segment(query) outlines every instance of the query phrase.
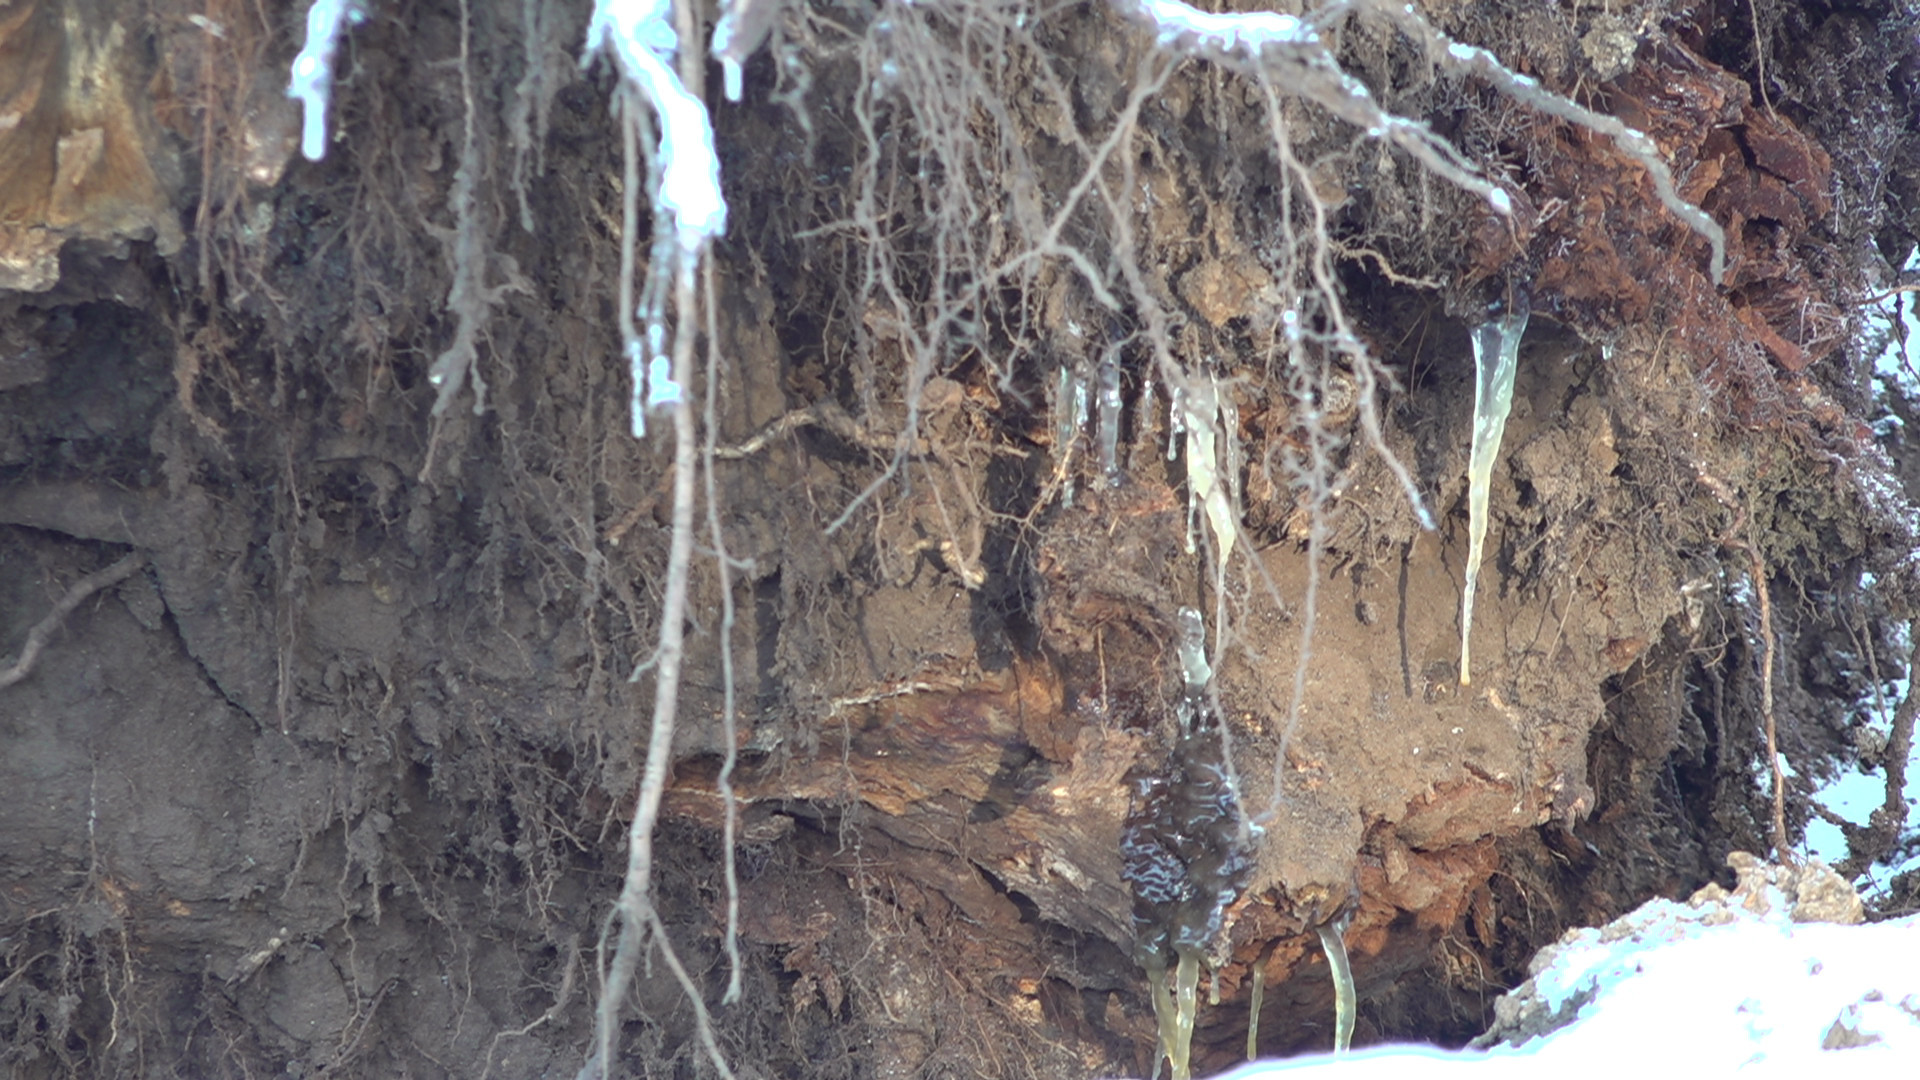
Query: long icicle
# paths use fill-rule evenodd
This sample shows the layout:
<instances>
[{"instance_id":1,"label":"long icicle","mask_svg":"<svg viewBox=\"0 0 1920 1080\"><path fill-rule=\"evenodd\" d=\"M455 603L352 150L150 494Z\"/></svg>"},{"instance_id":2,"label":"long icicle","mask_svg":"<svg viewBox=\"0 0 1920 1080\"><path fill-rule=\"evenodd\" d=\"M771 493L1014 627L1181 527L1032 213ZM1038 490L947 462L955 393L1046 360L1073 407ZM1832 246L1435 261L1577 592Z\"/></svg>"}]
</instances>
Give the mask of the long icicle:
<instances>
[{"instance_id":1,"label":"long icicle","mask_svg":"<svg viewBox=\"0 0 1920 1080\"><path fill-rule=\"evenodd\" d=\"M1258 1053L1258 1036L1261 1012L1263 1005L1265 978L1264 954L1260 962L1256 963L1252 975L1252 984L1249 1008L1249 1023L1246 1044L1246 1060L1251 1061L1256 1060Z\"/></svg>"},{"instance_id":2,"label":"long icicle","mask_svg":"<svg viewBox=\"0 0 1920 1080\"><path fill-rule=\"evenodd\" d=\"M1356 996L1349 956L1344 943L1344 931L1349 922L1348 917L1343 916L1318 927L1319 936L1328 959L1335 990L1335 1027L1334 1052L1341 1055L1349 1050L1355 1022Z\"/></svg>"},{"instance_id":3,"label":"long icicle","mask_svg":"<svg viewBox=\"0 0 1920 1080\"><path fill-rule=\"evenodd\" d=\"M1494 461L1498 454L1511 407L1517 364L1517 351L1531 312L1525 292L1518 293L1505 316L1482 323L1472 332L1476 372L1475 404L1469 470L1469 549L1467 558L1461 621L1460 685L1471 684L1470 645L1475 595L1489 515L1489 488Z\"/></svg>"}]
</instances>

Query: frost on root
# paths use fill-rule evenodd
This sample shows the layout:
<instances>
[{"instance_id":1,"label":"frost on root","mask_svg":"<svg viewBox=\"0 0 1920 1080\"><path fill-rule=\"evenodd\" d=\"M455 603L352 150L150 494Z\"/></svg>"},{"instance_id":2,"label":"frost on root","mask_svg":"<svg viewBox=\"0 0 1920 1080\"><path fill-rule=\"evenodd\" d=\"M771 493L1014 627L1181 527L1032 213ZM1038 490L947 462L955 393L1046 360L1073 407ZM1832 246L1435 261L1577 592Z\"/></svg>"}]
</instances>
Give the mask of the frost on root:
<instances>
[{"instance_id":1,"label":"frost on root","mask_svg":"<svg viewBox=\"0 0 1920 1080\"><path fill-rule=\"evenodd\" d=\"M478 121L471 61L471 18L467 3L461 3L461 85L465 115L461 162L448 194L455 225L451 233L441 233L441 239L449 245L453 278L446 307L457 319L454 339L429 368L429 381L437 390L432 416L443 417L470 378L474 386L474 415L484 413L487 387L478 368L478 343L492 312L509 291L530 292L532 287L510 256L496 256L507 280L502 286L488 287L485 276L492 259L485 238L489 231L480 212L478 191L484 167L477 130Z\"/></svg>"}]
</instances>

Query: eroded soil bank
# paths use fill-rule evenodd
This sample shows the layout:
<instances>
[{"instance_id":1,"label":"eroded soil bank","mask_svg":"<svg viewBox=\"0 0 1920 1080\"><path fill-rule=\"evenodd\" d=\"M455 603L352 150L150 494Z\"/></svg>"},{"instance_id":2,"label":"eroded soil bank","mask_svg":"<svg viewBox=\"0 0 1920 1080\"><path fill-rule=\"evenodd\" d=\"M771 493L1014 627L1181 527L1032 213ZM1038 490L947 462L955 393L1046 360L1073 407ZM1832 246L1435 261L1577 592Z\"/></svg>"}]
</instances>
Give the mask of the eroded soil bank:
<instances>
[{"instance_id":1,"label":"eroded soil bank","mask_svg":"<svg viewBox=\"0 0 1920 1080\"><path fill-rule=\"evenodd\" d=\"M1177 746L1179 609L1200 611L1251 859L1216 944L1218 1006L1200 1010L1195 1070L1223 1069L1244 1053L1254 971L1265 979L1258 1047L1273 1055L1329 1046L1333 993L1314 927L1345 912L1360 1001L1358 1037L1465 1043L1543 942L1725 875L1727 853L1768 849L1763 632L1779 741L1795 768L1785 825L1803 827L1810 788L1839 763L1874 759L1875 696L1906 670L1915 540L1900 402L1875 400L1866 301L1894 286L1920 229L1920 35L1902 4L1426 2L1425 25L1652 139L1683 197L1724 230L1726 275L1620 140L1519 99L1369 5L1318 18L1327 59L1505 193L1510 214L1422 164L1410 143L1332 115L1299 57L1220 55L1142 30L1135 5L795 3L782 4L736 105L708 86L732 223L702 282L701 471L685 677L654 892L739 1076L1144 1076L1157 1055L1121 835ZM625 167L607 63L580 68L588 5L376 4L342 42L334 137L322 162L297 158L298 109L282 95L305 7L22 1L0 26L0 55L25 56L0 157L0 653L25 676L0 686L0 1058L15 1076L554 1076L577 1072L591 1047L603 925L618 895L646 741L672 510L671 440L632 438L618 314ZM1533 312L1494 481L1467 686L1460 668L1476 325L1525 294ZM650 961L619 1032L625 1075L708 1071L682 987ZM726 883L721 784L734 717L737 914ZM465 340L476 379L444 410L428 369ZM1898 822L1854 836L1862 866L1900 841ZM743 995L726 1005L728 919L737 918ZM1207 486L1237 522L1227 557Z\"/></svg>"}]
</instances>

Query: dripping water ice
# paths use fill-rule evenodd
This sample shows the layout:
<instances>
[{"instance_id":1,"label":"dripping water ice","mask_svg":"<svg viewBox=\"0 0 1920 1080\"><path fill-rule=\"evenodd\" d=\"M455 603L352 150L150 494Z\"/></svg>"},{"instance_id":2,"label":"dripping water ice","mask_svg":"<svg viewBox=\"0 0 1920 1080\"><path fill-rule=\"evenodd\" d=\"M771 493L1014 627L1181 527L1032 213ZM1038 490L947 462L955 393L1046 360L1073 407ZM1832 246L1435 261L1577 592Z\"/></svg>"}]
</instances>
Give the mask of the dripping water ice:
<instances>
[{"instance_id":1,"label":"dripping water ice","mask_svg":"<svg viewBox=\"0 0 1920 1080\"><path fill-rule=\"evenodd\" d=\"M1178 614L1176 649L1183 689L1174 708L1180 732L1162 766L1133 779L1134 797L1122 834L1123 873L1134 895L1135 958L1147 973L1158 1025L1160 1046L1175 1080L1187 1080L1191 1072L1191 1050L1201 965L1217 968L1224 958L1215 953L1225 942L1229 911L1251 878L1252 860L1248 840L1254 832L1242 816L1219 728L1221 721L1210 705L1214 671L1205 653L1205 623L1198 610L1183 607Z\"/></svg>"},{"instance_id":2,"label":"dripping water ice","mask_svg":"<svg viewBox=\"0 0 1920 1080\"><path fill-rule=\"evenodd\" d=\"M1356 997L1350 960L1344 941L1344 933L1351 915L1342 915L1318 927L1318 933L1328 960L1335 990L1335 1026L1334 1053L1339 1054L1349 1051L1355 1021Z\"/></svg>"}]
</instances>

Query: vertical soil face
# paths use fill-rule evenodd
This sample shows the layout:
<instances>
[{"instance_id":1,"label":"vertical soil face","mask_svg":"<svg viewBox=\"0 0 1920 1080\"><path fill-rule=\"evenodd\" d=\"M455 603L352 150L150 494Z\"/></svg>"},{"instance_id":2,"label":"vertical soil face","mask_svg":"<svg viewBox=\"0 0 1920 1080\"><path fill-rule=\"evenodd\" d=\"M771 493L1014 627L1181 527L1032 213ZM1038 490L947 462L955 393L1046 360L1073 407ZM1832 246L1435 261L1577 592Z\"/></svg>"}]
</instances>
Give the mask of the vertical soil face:
<instances>
[{"instance_id":1,"label":"vertical soil face","mask_svg":"<svg viewBox=\"0 0 1920 1080\"><path fill-rule=\"evenodd\" d=\"M1684 197L1725 230L1726 277L1622 145L1447 67L1413 25L1369 9L1321 27L1318 47L1393 114L1422 122L1510 200L1508 215L1317 105L1297 56L1176 55L1120 8L792 2L748 67L742 104L709 89L732 224L701 282L699 495L686 663L653 884L656 907L737 1075L811 1077L1146 1075L1157 1040L1121 842L1142 790L1169 806L1184 694L1178 610L1199 610L1247 845L1210 950L1219 999L1197 1022L1195 1070L1225 1069L1245 1051L1254 974L1266 984L1256 1041L1270 1055L1329 1047L1333 994L1315 928L1345 914L1360 1004L1358 1040L1466 1041L1539 945L1657 895L1683 896L1769 841L1762 722L1765 594L1778 736L1796 771L1786 825L1802 828L1812 782L1863 753L1866 701L1905 669L1896 633L1912 612L1913 516L1858 315L1913 252L1920 221L1920 30L1900 4L1426 2L1430 25L1651 138ZM305 7L153 4L138 18L94 3L25 0L0 27L0 55L27 55L0 146L0 486L0 774L0 1061L12 1076L557 1076L582 1068L647 740L673 499L671 439L631 437L618 308L625 172L608 65L578 66L587 5L379 5L344 40L327 158L303 162L284 80ZM1459 668L1475 325L1525 290L1534 312L1494 481L1467 687ZM705 1071L693 1004L653 953L616 1035L626 1075ZM470 339L476 377L441 411L430 366ZM722 770L731 744L736 894L729 895ZM737 926L743 993L726 1005L728 922Z\"/></svg>"}]
</instances>

